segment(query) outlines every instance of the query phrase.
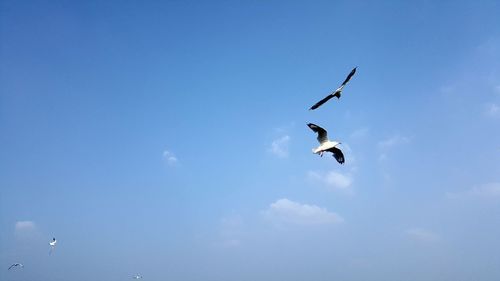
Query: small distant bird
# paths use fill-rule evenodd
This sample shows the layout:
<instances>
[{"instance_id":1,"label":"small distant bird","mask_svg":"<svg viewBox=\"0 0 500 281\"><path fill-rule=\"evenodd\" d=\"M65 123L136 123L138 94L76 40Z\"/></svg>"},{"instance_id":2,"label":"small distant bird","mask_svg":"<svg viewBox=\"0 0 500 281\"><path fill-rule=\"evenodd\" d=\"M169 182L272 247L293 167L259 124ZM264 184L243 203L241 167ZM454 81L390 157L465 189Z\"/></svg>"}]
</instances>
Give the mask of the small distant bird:
<instances>
[{"instance_id":1,"label":"small distant bird","mask_svg":"<svg viewBox=\"0 0 500 281\"><path fill-rule=\"evenodd\" d=\"M137 274L131 278L135 279L138 280L138 279L142 279L143 277L141 275Z\"/></svg>"},{"instance_id":2,"label":"small distant bird","mask_svg":"<svg viewBox=\"0 0 500 281\"><path fill-rule=\"evenodd\" d=\"M51 242L49 242L50 247L49 256L55 248L57 243L56 237L55 239L54 237Z\"/></svg>"},{"instance_id":3,"label":"small distant bird","mask_svg":"<svg viewBox=\"0 0 500 281\"><path fill-rule=\"evenodd\" d=\"M344 164L345 160L344 156L341 150L336 147L341 142L332 141L328 140L327 131L319 126L312 123L308 123L307 126L312 130L317 133L317 139L320 144L316 149L312 149L313 153L318 154L322 157L324 152L331 152L339 164Z\"/></svg>"},{"instance_id":4,"label":"small distant bird","mask_svg":"<svg viewBox=\"0 0 500 281\"><path fill-rule=\"evenodd\" d=\"M9 270L13 268L14 267L19 267L23 268L25 266L23 264L19 263L15 263L11 265L8 269Z\"/></svg>"},{"instance_id":5,"label":"small distant bird","mask_svg":"<svg viewBox=\"0 0 500 281\"><path fill-rule=\"evenodd\" d=\"M352 69L352 70L338 89L337 89L329 95L324 98L312 106L309 110L314 110L316 109L325 103L329 100L334 97L336 97L339 99L340 99L342 91L345 86L356 72L357 67L356 67Z\"/></svg>"}]
</instances>

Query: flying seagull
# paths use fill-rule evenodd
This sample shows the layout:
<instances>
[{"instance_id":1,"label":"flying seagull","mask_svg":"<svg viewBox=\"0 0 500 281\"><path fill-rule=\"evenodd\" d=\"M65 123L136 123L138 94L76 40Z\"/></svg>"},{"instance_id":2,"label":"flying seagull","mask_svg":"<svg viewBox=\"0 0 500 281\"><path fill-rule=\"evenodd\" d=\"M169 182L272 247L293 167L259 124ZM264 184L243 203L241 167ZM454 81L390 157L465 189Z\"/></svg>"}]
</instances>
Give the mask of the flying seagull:
<instances>
[{"instance_id":1,"label":"flying seagull","mask_svg":"<svg viewBox=\"0 0 500 281\"><path fill-rule=\"evenodd\" d=\"M337 161L342 165L345 161L344 155L341 150L336 147L341 142L332 141L328 140L327 131L319 126L308 122L307 126L312 130L318 134L317 139L320 144L316 149L312 149L313 153L318 154L322 156L324 152L331 152Z\"/></svg>"},{"instance_id":2,"label":"flying seagull","mask_svg":"<svg viewBox=\"0 0 500 281\"><path fill-rule=\"evenodd\" d=\"M15 263L11 265L8 269L9 270L14 267L19 267L23 268L25 266L23 264L19 263Z\"/></svg>"},{"instance_id":3,"label":"flying seagull","mask_svg":"<svg viewBox=\"0 0 500 281\"><path fill-rule=\"evenodd\" d=\"M138 280L138 279L142 279L143 277L141 275L137 274L131 278L135 279Z\"/></svg>"},{"instance_id":4,"label":"flying seagull","mask_svg":"<svg viewBox=\"0 0 500 281\"><path fill-rule=\"evenodd\" d=\"M50 247L49 256L55 248L55 247L57 243L57 241L54 237L51 242L49 242Z\"/></svg>"},{"instance_id":5,"label":"flying seagull","mask_svg":"<svg viewBox=\"0 0 500 281\"><path fill-rule=\"evenodd\" d=\"M356 67L352 69L352 70L338 89L337 89L329 95L324 98L312 106L309 110L314 110L316 109L325 103L329 100L334 97L340 98L342 91L345 86L356 72L357 67Z\"/></svg>"}]
</instances>

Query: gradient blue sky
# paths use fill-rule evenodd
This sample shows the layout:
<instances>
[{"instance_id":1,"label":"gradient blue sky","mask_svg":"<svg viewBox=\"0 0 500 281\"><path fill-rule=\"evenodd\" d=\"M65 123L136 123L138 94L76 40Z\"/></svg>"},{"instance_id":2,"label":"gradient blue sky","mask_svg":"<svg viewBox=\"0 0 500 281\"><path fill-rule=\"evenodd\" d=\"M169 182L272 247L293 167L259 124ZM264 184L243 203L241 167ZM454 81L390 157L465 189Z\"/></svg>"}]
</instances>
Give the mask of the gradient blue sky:
<instances>
[{"instance_id":1,"label":"gradient blue sky","mask_svg":"<svg viewBox=\"0 0 500 281\"><path fill-rule=\"evenodd\" d=\"M500 280L500 1L14 1L0 0L0 267L0 279L9 281L128 280L138 272L147 280L318 280L450 280ZM310 150L317 145L315 135L305 126L310 121L328 129L331 138L341 141L347 163L341 167L333 158L313 155ZM333 100L312 113L306 109L337 87L354 65L359 67L340 100ZM54 235L60 242L50 257L48 243ZM23 270L6 271L13 261L26 264Z\"/></svg>"}]
</instances>

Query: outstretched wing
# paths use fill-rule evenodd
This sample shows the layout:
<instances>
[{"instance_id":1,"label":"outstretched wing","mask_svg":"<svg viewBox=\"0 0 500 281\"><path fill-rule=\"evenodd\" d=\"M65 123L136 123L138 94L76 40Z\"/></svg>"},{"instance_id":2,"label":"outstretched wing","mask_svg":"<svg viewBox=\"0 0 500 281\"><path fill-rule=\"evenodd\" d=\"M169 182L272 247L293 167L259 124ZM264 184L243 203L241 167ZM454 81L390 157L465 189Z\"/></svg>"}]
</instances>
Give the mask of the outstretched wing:
<instances>
[{"instance_id":1,"label":"outstretched wing","mask_svg":"<svg viewBox=\"0 0 500 281\"><path fill-rule=\"evenodd\" d=\"M334 91L336 92L331 94L330 94L312 106L309 110L314 110L316 109L322 105L335 96L335 93L337 93L337 91Z\"/></svg>"},{"instance_id":2,"label":"outstretched wing","mask_svg":"<svg viewBox=\"0 0 500 281\"><path fill-rule=\"evenodd\" d=\"M324 142L328 141L327 132L326 130L319 126L312 123L308 123L307 126L312 130L317 133L317 139L320 144L324 143Z\"/></svg>"},{"instance_id":3,"label":"outstretched wing","mask_svg":"<svg viewBox=\"0 0 500 281\"><path fill-rule=\"evenodd\" d=\"M8 269L9 270L14 267L16 266L16 264L12 264Z\"/></svg>"},{"instance_id":4,"label":"outstretched wing","mask_svg":"<svg viewBox=\"0 0 500 281\"><path fill-rule=\"evenodd\" d=\"M335 147L331 147L333 148L328 149L328 151L332 152L334 157L337 161L338 163L343 164L345 161L344 155L341 150Z\"/></svg>"},{"instance_id":5,"label":"outstretched wing","mask_svg":"<svg viewBox=\"0 0 500 281\"><path fill-rule=\"evenodd\" d=\"M344 81L341 85L341 87L348 83L349 81L355 73L357 68L356 66L355 68L353 68Z\"/></svg>"}]
</instances>

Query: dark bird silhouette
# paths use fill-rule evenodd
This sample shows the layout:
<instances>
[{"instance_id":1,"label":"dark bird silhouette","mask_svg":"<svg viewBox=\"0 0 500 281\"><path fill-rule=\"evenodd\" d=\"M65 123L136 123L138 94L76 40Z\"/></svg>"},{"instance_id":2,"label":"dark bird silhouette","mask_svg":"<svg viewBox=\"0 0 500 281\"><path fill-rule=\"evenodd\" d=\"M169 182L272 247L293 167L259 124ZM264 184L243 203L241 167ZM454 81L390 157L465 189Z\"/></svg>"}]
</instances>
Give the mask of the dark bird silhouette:
<instances>
[{"instance_id":1,"label":"dark bird silhouette","mask_svg":"<svg viewBox=\"0 0 500 281\"><path fill-rule=\"evenodd\" d=\"M14 267L19 267L23 268L25 266L23 264L19 263L15 263L11 265L8 269L9 270Z\"/></svg>"},{"instance_id":2,"label":"dark bird silhouette","mask_svg":"<svg viewBox=\"0 0 500 281\"><path fill-rule=\"evenodd\" d=\"M314 110L316 109L325 103L329 100L334 97L336 97L339 99L340 99L342 91L345 86L356 72L357 67L356 67L352 69L352 70L346 78L339 88L338 88L333 92L318 102L312 106L309 110Z\"/></svg>"},{"instance_id":3,"label":"dark bird silhouette","mask_svg":"<svg viewBox=\"0 0 500 281\"><path fill-rule=\"evenodd\" d=\"M336 147L341 142L333 141L328 140L327 131L321 127L312 123L308 123L307 126L312 130L317 133L317 139L320 144L316 149L312 149L313 153L318 154L322 157L324 152L331 152L333 157L337 160L338 163L343 164L345 160L344 156L341 150Z\"/></svg>"}]
</instances>

